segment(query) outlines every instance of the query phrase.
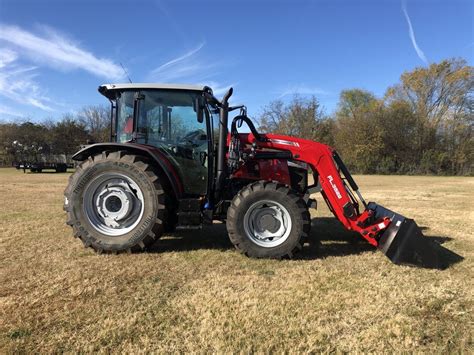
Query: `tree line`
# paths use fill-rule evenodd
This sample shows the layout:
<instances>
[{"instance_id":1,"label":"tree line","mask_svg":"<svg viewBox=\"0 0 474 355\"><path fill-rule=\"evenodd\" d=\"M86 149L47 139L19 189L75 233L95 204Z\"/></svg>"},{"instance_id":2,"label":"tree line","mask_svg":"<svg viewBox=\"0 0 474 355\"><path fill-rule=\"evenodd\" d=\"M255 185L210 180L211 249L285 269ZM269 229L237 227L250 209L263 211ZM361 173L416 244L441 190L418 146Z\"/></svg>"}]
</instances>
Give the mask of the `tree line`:
<instances>
[{"instance_id":1,"label":"tree line","mask_svg":"<svg viewBox=\"0 0 474 355\"><path fill-rule=\"evenodd\" d=\"M66 114L58 121L49 120L39 123L33 123L27 120L16 123L0 123L0 166L10 166L16 162L46 160L53 160L52 156L64 156L68 158L76 152L80 147L88 142L104 142L109 140L110 134L110 109L106 106L88 106L73 114Z\"/></svg>"},{"instance_id":2,"label":"tree line","mask_svg":"<svg viewBox=\"0 0 474 355\"><path fill-rule=\"evenodd\" d=\"M410 71L402 74L399 82L388 88L382 98L377 98L374 94L362 89L342 90L336 112L330 116L325 113L316 97L307 99L297 95L288 103L277 100L264 107L263 111L259 118L260 126L264 131L290 135L323 142L336 148L350 169L356 173L375 174L431 174L472 175L474 159L473 123L474 119L474 68L461 59L449 59Z\"/></svg>"},{"instance_id":3,"label":"tree line","mask_svg":"<svg viewBox=\"0 0 474 355\"><path fill-rule=\"evenodd\" d=\"M397 83L387 89L383 97L377 97L368 91L358 88L341 91L337 110L332 114L328 114L323 110L317 97L303 97L296 94L289 102L275 100L266 105L257 119L262 131L277 133L309 139L328 144L336 148L350 169L356 173L375 174L429 174L472 175L474 163L473 123L474 119L474 68L461 59L449 59L403 73ZM7 123L0 124L0 165L9 166L15 161L34 160L40 155L71 155L88 141L101 142L110 140L110 111L108 106L87 106L75 114L66 114L58 121Z\"/></svg>"}]
</instances>

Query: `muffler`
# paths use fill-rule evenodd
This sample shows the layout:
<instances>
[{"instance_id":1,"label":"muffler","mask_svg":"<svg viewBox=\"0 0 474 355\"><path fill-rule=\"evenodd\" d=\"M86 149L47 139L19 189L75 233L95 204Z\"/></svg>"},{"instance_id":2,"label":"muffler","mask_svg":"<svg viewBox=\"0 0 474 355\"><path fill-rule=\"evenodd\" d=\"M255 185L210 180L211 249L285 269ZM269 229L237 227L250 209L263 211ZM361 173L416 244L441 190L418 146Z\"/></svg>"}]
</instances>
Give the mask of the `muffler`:
<instances>
[{"instance_id":1,"label":"muffler","mask_svg":"<svg viewBox=\"0 0 474 355\"><path fill-rule=\"evenodd\" d=\"M394 264L401 264L433 269L445 269L452 264L461 261L462 257L443 247L437 242L433 238L425 237L420 228L413 219L407 218L384 207L372 202L366 206L375 212L375 219L386 217L390 218L391 222L389 226L380 235L378 241L378 247Z\"/></svg>"}]
</instances>

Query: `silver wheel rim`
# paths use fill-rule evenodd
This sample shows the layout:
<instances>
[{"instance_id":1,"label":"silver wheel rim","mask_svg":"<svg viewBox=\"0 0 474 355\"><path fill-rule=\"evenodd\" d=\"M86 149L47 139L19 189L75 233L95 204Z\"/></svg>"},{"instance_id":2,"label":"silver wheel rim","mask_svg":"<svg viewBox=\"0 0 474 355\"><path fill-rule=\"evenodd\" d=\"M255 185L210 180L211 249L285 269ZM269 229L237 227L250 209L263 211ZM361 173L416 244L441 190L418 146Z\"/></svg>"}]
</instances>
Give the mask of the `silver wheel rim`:
<instances>
[{"instance_id":1,"label":"silver wheel rim","mask_svg":"<svg viewBox=\"0 0 474 355\"><path fill-rule=\"evenodd\" d=\"M256 244L260 246L269 248L279 246L287 240L291 231L292 224L290 215L288 211L284 206L277 202L269 200L263 200L252 204L245 214L244 217L244 230L247 236Z\"/></svg>"},{"instance_id":2,"label":"silver wheel rim","mask_svg":"<svg viewBox=\"0 0 474 355\"><path fill-rule=\"evenodd\" d=\"M136 182L129 177L119 173L105 173L92 180L85 189L83 197L83 208L86 216L93 227L99 232L108 236L121 236L131 231L139 224L144 212L144 200L142 191Z\"/></svg>"}]
</instances>

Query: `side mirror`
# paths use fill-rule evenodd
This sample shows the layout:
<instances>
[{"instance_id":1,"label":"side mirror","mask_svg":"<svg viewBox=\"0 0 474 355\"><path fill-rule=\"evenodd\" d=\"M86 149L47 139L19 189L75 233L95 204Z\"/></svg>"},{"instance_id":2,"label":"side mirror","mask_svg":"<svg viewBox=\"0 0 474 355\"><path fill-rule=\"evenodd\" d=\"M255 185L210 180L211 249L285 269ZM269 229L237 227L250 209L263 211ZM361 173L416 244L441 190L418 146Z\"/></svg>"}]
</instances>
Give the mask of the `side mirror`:
<instances>
[{"instance_id":1,"label":"side mirror","mask_svg":"<svg viewBox=\"0 0 474 355\"><path fill-rule=\"evenodd\" d=\"M199 123L202 123L204 120L204 111L205 105L204 98L201 96L196 97L194 107L194 108L197 114L197 119Z\"/></svg>"}]
</instances>

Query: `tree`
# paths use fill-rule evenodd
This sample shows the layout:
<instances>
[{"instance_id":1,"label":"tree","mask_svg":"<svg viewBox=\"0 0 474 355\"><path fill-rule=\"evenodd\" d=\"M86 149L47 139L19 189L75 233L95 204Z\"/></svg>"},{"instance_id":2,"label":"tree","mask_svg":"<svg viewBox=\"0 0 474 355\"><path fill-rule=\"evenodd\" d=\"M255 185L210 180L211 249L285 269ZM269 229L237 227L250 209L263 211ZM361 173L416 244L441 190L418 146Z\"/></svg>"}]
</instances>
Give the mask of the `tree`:
<instances>
[{"instance_id":1,"label":"tree","mask_svg":"<svg viewBox=\"0 0 474 355\"><path fill-rule=\"evenodd\" d=\"M30 161L34 161L38 159L38 155L45 152L49 154L49 135L48 128L42 124L38 124L27 121L19 124L7 124L3 130L4 137L2 139L3 148L10 156L11 161L22 161L26 160Z\"/></svg>"},{"instance_id":2,"label":"tree","mask_svg":"<svg viewBox=\"0 0 474 355\"><path fill-rule=\"evenodd\" d=\"M367 91L359 89L343 90L340 96L336 119L335 146L345 160L347 165L356 172L365 173L373 173L378 172L378 166L383 158L384 146L384 129L382 125L384 112L383 102L375 98L373 94Z\"/></svg>"},{"instance_id":3,"label":"tree","mask_svg":"<svg viewBox=\"0 0 474 355\"><path fill-rule=\"evenodd\" d=\"M386 94L386 99L389 101L394 99L408 102L411 106L413 111L436 125L447 115L457 115L467 110L472 109L472 105L474 84L474 68L467 65L465 60L459 59L444 60L439 63L433 63L428 67L419 67L412 71L403 73L399 83L389 88Z\"/></svg>"},{"instance_id":4,"label":"tree","mask_svg":"<svg viewBox=\"0 0 474 355\"><path fill-rule=\"evenodd\" d=\"M95 142L108 142L110 139L110 109L105 106L100 105L98 106L87 106L82 109L77 116L78 120L86 129L91 139Z\"/></svg>"},{"instance_id":5,"label":"tree","mask_svg":"<svg viewBox=\"0 0 474 355\"><path fill-rule=\"evenodd\" d=\"M52 146L55 154L63 154L67 156L74 154L78 150L81 145L86 143L88 135L84 124L76 121L73 116L66 114L63 118L52 127Z\"/></svg>"},{"instance_id":6,"label":"tree","mask_svg":"<svg viewBox=\"0 0 474 355\"><path fill-rule=\"evenodd\" d=\"M413 160L416 152L416 148L413 144L417 136L417 117L413 113L409 104L403 101L393 101L384 105L384 113L381 117L381 126L383 130L383 140L384 146L382 154L383 158L379 168L379 172L388 173L415 173L418 169Z\"/></svg>"},{"instance_id":7,"label":"tree","mask_svg":"<svg viewBox=\"0 0 474 355\"><path fill-rule=\"evenodd\" d=\"M263 112L259 117L260 129L266 132L288 135L318 141L329 144L333 144L333 131L334 123L330 118L326 116L321 108L318 100L314 96L308 99L295 95L291 101L286 104L281 100L272 101L270 104L264 107Z\"/></svg>"},{"instance_id":8,"label":"tree","mask_svg":"<svg viewBox=\"0 0 474 355\"><path fill-rule=\"evenodd\" d=\"M461 59L447 59L424 68L417 68L410 72L403 73L399 83L389 88L385 96L385 101L389 104L396 102L403 102L409 106L416 120L412 122L415 132L412 142L414 146L412 159L421 168L422 172L437 173L442 171L454 174L472 172L473 158L473 144L472 135L474 100L474 68Z\"/></svg>"}]
</instances>

